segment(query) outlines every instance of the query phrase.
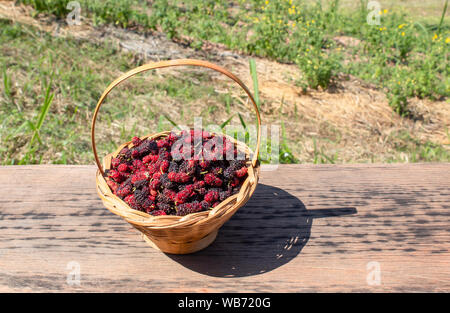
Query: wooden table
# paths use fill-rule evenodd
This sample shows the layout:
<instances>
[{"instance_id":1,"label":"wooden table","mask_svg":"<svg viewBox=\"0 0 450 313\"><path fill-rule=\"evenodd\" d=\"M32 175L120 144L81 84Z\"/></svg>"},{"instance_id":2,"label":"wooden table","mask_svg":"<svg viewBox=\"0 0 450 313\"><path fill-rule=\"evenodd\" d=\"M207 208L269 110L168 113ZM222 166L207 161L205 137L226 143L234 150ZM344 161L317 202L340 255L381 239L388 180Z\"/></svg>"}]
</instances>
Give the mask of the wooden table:
<instances>
[{"instance_id":1,"label":"wooden table","mask_svg":"<svg viewBox=\"0 0 450 313\"><path fill-rule=\"evenodd\" d=\"M260 182L252 199L231 218L221 229L215 242L205 250L191 255L168 255L151 249L130 225L104 208L95 191L94 166L18 166L0 167L0 292L77 291L207 292L426 292L450 291L450 164L362 165L283 165L275 172L262 172Z\"/></svg>"}]
</instances>

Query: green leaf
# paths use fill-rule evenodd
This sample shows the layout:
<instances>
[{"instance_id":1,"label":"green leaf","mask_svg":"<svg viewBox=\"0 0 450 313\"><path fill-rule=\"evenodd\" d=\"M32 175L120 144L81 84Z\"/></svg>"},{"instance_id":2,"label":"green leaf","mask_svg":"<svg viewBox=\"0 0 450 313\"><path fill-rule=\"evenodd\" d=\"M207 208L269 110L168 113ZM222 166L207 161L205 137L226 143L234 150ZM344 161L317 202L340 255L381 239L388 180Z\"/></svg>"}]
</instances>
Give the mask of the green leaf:
<instances>
[{"instance_id":1,"label":"green leaf","mask_svg":"<svg viewBox=\"0 0 450 313\"><path fill-rule=\"evenodd\" d=\"M239 112L238 115L241 123L245 130L247 128L246 124L243 118Z\"/></svg>"},{"instance_id":2,"label":"green leaf","mask_svg":"<svg viewBox=\"0 0 450 313\"><path fill-rule=\"evenodd\" d=\"M234 114L228 118L224 123L222 123L220 127L221 127L221 129L225 128L231 121L234 116Z\"/></svg>"},{"instance_id":3,"label":"green leaf","mask_svg":"<svg viewBox=\"0 0 450 313\"><path fill-rule=\"evenodd\" d=\"M252 77L253 83L254 95L255 101L259 110L260 107L259 90L258 80L257 78L256 65L254 59L250 59L249 61L250 71Z\"/></svg>"},{"instance_id":4,"label":"green leaf","mask_svg":"<svg viewBox=\"0 0 450 313\"><path fill-rule=\"evenodd\" d=\"M175 127L181 130L179 126L171 119L165 114L162 115Z\"/></svg>"}]
</instances>

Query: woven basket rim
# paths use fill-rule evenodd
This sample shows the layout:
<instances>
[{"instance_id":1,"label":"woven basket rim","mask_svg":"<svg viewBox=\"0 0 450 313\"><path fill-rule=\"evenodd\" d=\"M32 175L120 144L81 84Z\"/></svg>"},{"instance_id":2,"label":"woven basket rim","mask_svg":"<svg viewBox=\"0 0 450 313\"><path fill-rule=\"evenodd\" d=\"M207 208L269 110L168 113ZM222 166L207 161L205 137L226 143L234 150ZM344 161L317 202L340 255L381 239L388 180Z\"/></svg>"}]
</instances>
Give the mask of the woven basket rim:
<instances>
[{"instance_id":1,"label":"woven basket rim","mask_svg":"<svg viewBox=\"0 0 450 313\"><path fill-rule=\"evenodd\" d=\"M258 181L260 165L257 161L255 167L250 160L250 157L253 152L246 144L231 137L225 134L220 134L213 132L209 132L213 134L223 136L234 142L241 151L245 152L248 171L247 177L242 184L238 193L228 197L215 207L209 210L188 214L184 216L169 215L161 216L154 216L145 212L133 209L124 201L115 195L107 184L105 178L98 169L96 173L97 191L104 202L106 197L111 198L107 200L119 205L113 209L108 205L106 205L107 209L113 213L120 216L130 223L136 225L143 226L150 229L163 229L183 227L194 223L197 225L205 223L212 219L230 213L234 213L240 207L230 206L228 204L233 201L238 202L239 199L248 194L248 198L252 195ZM105 170L110 168L110 160L114 157L126 146L133 147L131 140L121 145L113 152L107 155L103 159L103 167ZM172 132L169 131L162 132L151 134L140 137L142 139L152 138L151 139L166 137Z\"/></svg>"}]
</instances>

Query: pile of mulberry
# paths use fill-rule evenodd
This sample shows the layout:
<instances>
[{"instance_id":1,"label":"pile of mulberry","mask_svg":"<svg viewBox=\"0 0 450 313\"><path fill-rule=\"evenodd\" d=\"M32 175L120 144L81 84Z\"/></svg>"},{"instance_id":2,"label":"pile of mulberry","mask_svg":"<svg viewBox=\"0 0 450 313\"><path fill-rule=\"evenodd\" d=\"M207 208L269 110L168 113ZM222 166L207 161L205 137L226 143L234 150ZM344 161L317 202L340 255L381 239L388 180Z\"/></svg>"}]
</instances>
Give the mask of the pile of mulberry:
<instances>
[{"instance_id":1,"label":"pile of mulberry","mask_svg":"<svg viewBox=\"0 0 450 313\"><path fill-rule=\"evenodd\" d=\"M175 215L182 216L193 213L210 210L228 197L237 193L247 176L247 165L245 160L226 160L231 155L238 155L236 145L225 137L202 131L191 131L182 131L179 135L172 132L169 136L158 139L141 139L137 137L133 137L131 146L122 149L115 158L111 159L111 168L106 172L108 185L115 195L127 203L131 208L145 212L155 216L164 215ZM190 153L189 159L184 158ZM179 158L180 153L185 157ZM204 148L199 151L199 146Z\"/></svg>"}]
</instances>

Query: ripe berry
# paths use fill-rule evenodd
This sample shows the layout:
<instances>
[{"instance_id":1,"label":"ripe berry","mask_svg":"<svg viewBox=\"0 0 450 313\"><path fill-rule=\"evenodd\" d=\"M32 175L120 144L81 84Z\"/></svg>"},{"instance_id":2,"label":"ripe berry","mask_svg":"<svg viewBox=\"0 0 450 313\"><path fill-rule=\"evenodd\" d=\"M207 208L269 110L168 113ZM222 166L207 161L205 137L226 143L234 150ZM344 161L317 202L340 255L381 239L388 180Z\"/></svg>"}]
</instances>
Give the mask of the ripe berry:
<instances>
[{"instance_id":1,"label":"ripe berry","mask_svg":"<svg viewBox=\"0 0 450 313\"><path fill-rule=\"evenodd\" d=\"M120 159L118 158L112 158L111 163L112 168L116 168L118 167L120 163Z\"/></svg>"},{"instance_id":2,"label":"ripe berry","mask_svg":"<svg viewBox=\"0 0 450 313\"><path fill-rule=\"evenodd\" d=\"M146 166L144 164L141 160L137 159L135 160L134 160L132 165L136 171L137 170L138 170Z\"/></svg>"},{"instance_id":3,"label":"ripe berry","mask_svg":"<svg viewBox=\"0 0 450 313\"><path fill-rule=\"evenodd\" d=\"M137 148L133 148L131 151L131 155L133 159L137 159L140 155L140 153L138 149Z\"/></svg>"},{"instance_id":4,"label":"ripe berry","mask_svg":"<svg viewBox=\"0 0 450 313\"><path fill-rule=\"evenodd\" d=\"M150 189L157 190L159 189L160 185L161 185L160 180L156 179L153 179L151 180L149 185Z\"/></svg>"},{"instance_id":5,"label":"ripe berry","mask_svg":"<svg viewBox=\"0 0 450 313\"><path fill-rule=\"evenodd\" d=\"M169 167L169 161L165 160L163 162L162 160L160 167L160 171L163 173L167 172L167 171Z\"/></svg>"},{"instance_id":6,"label":"ripe berry","mask_svg":"<svg viewBox=\"0 0 450 313\"><path fill-rule=\"evenodd\" d=\"M207 184L209 185L218 187L222 185L222 183L223 183L221 179L217 177L213 174L211 173L209 173L205 175L204 179L206 183Z\"/></svg>"},{"instance_id":7,"label":"ripe berry","mask_svg":"<svg viewBox=\"0 0 450 313\"><path fill-rule=\"evenodd\" d=\"M117 167L118 171L123 173L128 172L129 168L129 166L127 164L123 163L122 163Z\"/></svg>"},{"instance_id":8,"label":"ripe berry","mask_svg":"<svg viewBox=\"0 0 450 313\"><path fill-rule=\"evenodd\" d=\"M234 177L231 183L231 186L234 187L239 185L240 183L240 182L239 178L235 177Z\"/></svg>"},{"instance_id":9,"label":"ripe berry","mask_svg":"<svg viewBox=\"0 0 450 313\"><path fill-rule=\"evenodd\" d=\"M138 146L142 143L142 140L138 137L136 136L132 138L132 142L133 146L137 147Z\"/></svg>"},{"instance_id":10,"label":"ripe berry","mask_svg":"<svg viewBox=\"0 0 450 313\"><path fill-rule=\"evenodd\" d=\"M167 177L168 177L169 180L175 182L176 182L176 178L177 174L176 172L169 172Z\"/></svg>"},{"instance_id":11,"label":"ripe berry","mask_svg":"<svg viewBox=\"0 0 450 313\"><path fill-rule=\"evenodd\" d=\"M111 160L111 168L108 172L108 184L113 192L127 203L131 208L143 211L153 215L177 214L181 216L192 213L208 210L217 205L233 194L237 193L248 171L244 160L222 160L222 153L236 154L236 148L234 143L221 136L198 130L183 131L180 135L172 133L167 137L155 140L135 137L132 140L133 147L124 147L117 156ZM177 154L171 154L175 151L183 157L183 141L190 143L202 143L199 150L191 145L185 153L195 153L194 159L180 160ZM180 145L177 150L175 145ZM212 158L207 160L202 157Z\"/></svg>"},{"instance_id":12,"label":"ripe berry","mask_svg":"<svg viewBox=\"0 0 450 313\"><path fill-rule=\"evenodd\" d=\"M131 194L127 196L124 200L131 208L138 210L139 208L139 207L136 202L134 194Z\"/></svg>"},{"instance_id":13,"label":"ripe berry","mask_svg":"<svg viewBox=\"0 0 450 313\"><path fill-rule=\"evenodd\" d=\"M184 173L178 173L177 176L177 181L181 183L184 183L188 181L190 177L189 176L188 174Z\"/></svg>"},{"instance_id":14,"label":"ripe berry","mask_svg":"<svg viewBox=\"0 0 450 313\"><path fill-rule=\"evenodd\" d=\"M242 177L246 175L248 170L247 167L243 167L240 169L235 171L236 176L238 177Z\"/></svg>"},{"instance_id":15,"label":"ripe berry","mask_svg":"<svg viewBox=\"0 0 450 313\"><path fill-rule=\"evenodd\" d=\"M159 172L155 172L152 177L152 179L156 179L159 180L162 174Z\"/></svg>"},{"instance_id":16,"label":"ripe berry","mask_svg":"<svg viewBox=\"0 0 450 313\"><path fill-rule=\"evenodd\" d=\"M195 190L203 188L205 185L205 181L199 180L201 181L196 181L194 184L194 189L197 189Z\"/></svg>"},{"instance_id":17,"label":"ripe berry","mask_svg":"<svg viewBox=\"0 0 450 313\"><path fill-rule=\"evenodd\" d=\"M205 195L204 200L208 202L208 203L212 203L218 200L219 198L219 193L216 191L210 191Z\"/></svg>"},{"instance_id":18,"label":"ripe berry","mask_svg":"<svg viewBox=\"0 0 450 313\"><path fill-rule=\"evenodd\" d=\"M199 166L203 169L207 169L209 167L210 163L210 162L206 160L202 160L199 162Z\"/></svg>"},{"instance_id":19,"label":"ripe berry","mask_svg":"<svg viewBox=\"0 0 450 313\"><path fill-rule=\"evenodd\" d=\"M119 171L115 170L110 170L109 173L109 177L111 177L115 182L120 183L124 180L124 177Z\"/></svg>"},{"instance_id":20,"label":"ripe berry","mask_svg":"<svg viewBox=\"0 0 450 313\"><path fill-rule=\"evenodd\" d=\"M123 198L130 194L132 190L132 187L129 185L127 185L123 187L119 187L116 192L116 195L122 198Z\"/></svg>"},{"instance_id":21,"label":"ripe berry","mask_svg":"<svg viewBox=\"0 0 450 313\"><path fill-rule=\"evenodd\" d=\"M110 188L113 192L114 193L115 193L119 185L115 182L111 180L108 180L107 183Z\"/></svg>"},{"instance_id":22,"label":"ripe berry","mask_svg":"<svg viewBox=\"0 0 450 313\"><path fill-rule=\"evenodd\" d=\"M138 172L132 175L131 180L132 183L134 183L141 180L146 180L148 179L148 175L143 171L139 171L141 172Z\"/></svg>"}]
</instances>

